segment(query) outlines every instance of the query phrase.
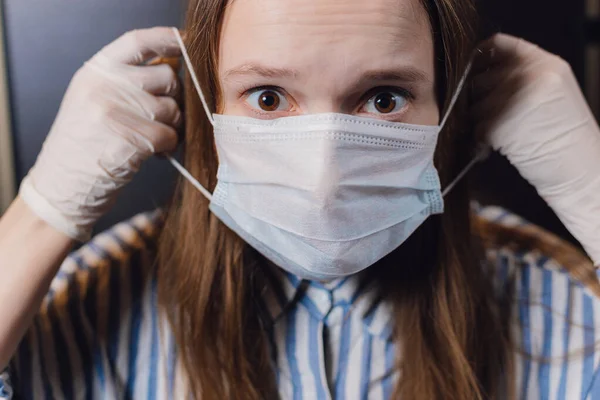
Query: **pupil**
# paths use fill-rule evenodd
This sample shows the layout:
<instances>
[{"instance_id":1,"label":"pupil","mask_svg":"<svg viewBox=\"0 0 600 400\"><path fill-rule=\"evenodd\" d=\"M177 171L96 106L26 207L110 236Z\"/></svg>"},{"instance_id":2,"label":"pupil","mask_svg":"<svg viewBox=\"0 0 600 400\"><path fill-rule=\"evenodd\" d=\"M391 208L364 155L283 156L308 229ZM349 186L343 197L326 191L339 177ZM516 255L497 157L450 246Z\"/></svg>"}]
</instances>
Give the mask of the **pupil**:
<instances>
[{"instance_id":1,"label":"pupil","mask_svg":"<svg viewBox=\"0 0 600 400\"><path fill-rule=\"evenodd\" d=\"M279 105L280 101L278 95L271 91L265 91L260 97L259 104L262 109L266 111L273 111L277 109Z\"/></svg>"},{"instance_id":2,"label":"pupil","mask_svg":"<svg viewBox=\"0 0 600 400\"><path fill-rule=\"evenodd\" d=\"M262 100L265 105L269 107L274 106L272 105L276 102L275 101L273 96L263 96L263 100Z\"/></svg>"},{"instance_id":3,"label":"pupil","mask_svg":"<svg viewBox=\"0 0 600 400\"><path fill-rule=\"evenodd\" d=\"M375 104L378 111L384 113L388 113L392 111L395 107L396 103L395 98L389 94L382 94L384 95L379 95L376 99Z\"/></svg>"}]
</instances>

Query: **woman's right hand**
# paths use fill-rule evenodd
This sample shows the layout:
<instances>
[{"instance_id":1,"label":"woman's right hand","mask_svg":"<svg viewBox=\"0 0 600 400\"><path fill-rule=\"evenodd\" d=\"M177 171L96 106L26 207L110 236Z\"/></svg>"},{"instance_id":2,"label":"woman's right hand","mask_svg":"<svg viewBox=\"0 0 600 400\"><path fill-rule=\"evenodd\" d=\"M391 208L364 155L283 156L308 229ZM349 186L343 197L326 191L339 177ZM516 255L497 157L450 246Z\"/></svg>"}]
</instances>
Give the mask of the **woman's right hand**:
<instances>
[{"instance_id":1,"label":"woman's right hand","mask_svg":"<svg viewBox=\"0 0 600 400\"><path fill-rule=\"evenodd\" d=\"M177 145L176 129L181 119L181 113L174 98L179 88L177 76L169 65L141 66L155 57L178 57L180 52L176 36L172 28L156 28L128 33L104 48L77 72L68 89L54 124L35 164L22 184L19 196L0 219L0 323L0 373L6 366L38 310L54 276L72 246L72 239L86 240L95 222L111 205L119 189L129 182L144 160L152 154L173 151Z\"/></svg>"},{"instance_id":2,"label":"woman's right hand","mask_svg":"<svg viewBox=\"0 0 600 400\"><path fill-rule=\"evenodd\" d=\"M55 229L76 240L87 240L94 224L112 205L119 190L131 180L143 161L153 154L174 151L178 141L176 130L182 119L180 110L174 98L178 93L179 87L177 75L169 65L143 65L155 57L180 57L180 49L172 28L153 28L129 32L101 50L76 73L69 86L55 121L34 166L22 183L19 195L35 214Z\"/></svg>"}]
</instances>

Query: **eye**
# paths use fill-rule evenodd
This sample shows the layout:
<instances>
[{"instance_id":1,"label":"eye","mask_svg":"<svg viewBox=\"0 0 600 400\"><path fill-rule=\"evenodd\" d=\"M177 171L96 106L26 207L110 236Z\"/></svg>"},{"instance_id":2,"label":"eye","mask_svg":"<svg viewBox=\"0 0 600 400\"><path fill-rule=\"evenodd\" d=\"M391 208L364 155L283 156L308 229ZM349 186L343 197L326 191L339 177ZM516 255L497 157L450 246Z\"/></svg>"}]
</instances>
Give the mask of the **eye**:
<instances>
[{"instance_id":1,"label":"eye","mask_svg":"<svg viewBox=\"0 0 600 400\"><path fill-rule=\"evenodd\" d=\"M364 112L375 114L388 114L400 111L405 107L408 102L408 94L394 91L382 91L369 98L364 107Z\"/></svg>"},{"instance_id":2,"label":"eye","mask_svg":"<svg viewBox=\"0 0 600 400\"><path fill-rule=\"evenodd\" d=\"M290 106L285 96L272 89L255 89L247 96L246 101L251 107L265 112L284 111L289 110Z\"/></svg>"}]
</instances>

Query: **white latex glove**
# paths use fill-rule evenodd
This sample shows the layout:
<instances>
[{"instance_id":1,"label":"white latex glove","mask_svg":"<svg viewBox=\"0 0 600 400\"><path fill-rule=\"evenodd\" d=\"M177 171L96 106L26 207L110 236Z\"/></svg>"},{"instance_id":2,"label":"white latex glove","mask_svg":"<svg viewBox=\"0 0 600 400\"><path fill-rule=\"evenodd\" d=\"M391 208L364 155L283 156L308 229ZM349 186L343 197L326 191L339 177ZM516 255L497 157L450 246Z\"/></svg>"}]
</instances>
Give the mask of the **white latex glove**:
<instances>
[{"instance_id":1,"label":"white latex glove","mask_svg":"<svg viewBox=\"0 0 600 400\"><path fill-rule=\"evenodd\" d=\"M35 164L21 185L19 195L37 215L56 229L77 240L88 240L94 224L111 206L119 189L129 182L138 170L142 162L154 153L170 152L176 148L178 140L175 128L181 123L181 112L174 98L179 89L177 74L167 65L141 66L154 57L180 57L180 50L172 28L155 28L129 32L100 51L77 72L71 82L61 105L60 110Z\"/></svg>"},{"instance_id":2,"label":"white latex glove","mask_svg":"<svg viewBox=\"0 0 600 400\"><path fill-rule=\"evenodd\" d=\"M600 266L600 129L586 102L569 65L563 60L524 40L500 34L487 41L481 48L482 54L476 67L479 73L474 79L475 99L473 113L477 126L477 134L485 136L494 149L505 155L525 179L529 181L555 212L575 238L579 240L596 266Z\"/></svg>"}]
</instances>

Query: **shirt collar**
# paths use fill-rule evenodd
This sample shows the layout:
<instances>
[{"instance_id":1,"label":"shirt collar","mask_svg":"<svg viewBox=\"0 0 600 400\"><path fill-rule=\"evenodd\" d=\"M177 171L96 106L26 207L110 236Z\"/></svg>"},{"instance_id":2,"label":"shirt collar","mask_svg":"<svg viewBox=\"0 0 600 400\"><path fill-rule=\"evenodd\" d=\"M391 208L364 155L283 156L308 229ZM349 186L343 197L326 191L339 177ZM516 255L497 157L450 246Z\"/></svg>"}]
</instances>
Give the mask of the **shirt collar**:
<instances>
[{"instance_id":1,"label":"shirt collar","mask_svg":"<svg viewBox=\"0 0 600 400\"><path fill-rule=\"evenodd\" d=\"M267 281L267 286L262 296L263 317L269 326L273 325L291 309L301 303L317 320L325 320L332 306L341 306L353 313L359 313L368 332L372 335L390 341L393 331L393 314L391 304L387 301L381 298L377 283L373 280L367 280L364 273L334 280L326 284L312 281L303 280L273 265L264 268Z\"/></svg>"}]
</instances>

